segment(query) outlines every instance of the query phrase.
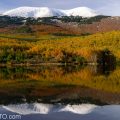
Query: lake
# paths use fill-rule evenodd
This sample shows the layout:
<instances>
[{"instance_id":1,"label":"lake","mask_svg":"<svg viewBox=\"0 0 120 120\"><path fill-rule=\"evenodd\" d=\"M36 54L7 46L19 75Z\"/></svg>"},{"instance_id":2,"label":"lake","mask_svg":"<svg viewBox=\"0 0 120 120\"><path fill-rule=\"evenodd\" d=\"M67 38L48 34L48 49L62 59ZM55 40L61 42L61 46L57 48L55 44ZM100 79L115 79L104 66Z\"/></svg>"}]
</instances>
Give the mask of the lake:
<instances>
[{"instance_id":1,"label":"lake","mask_svg":"<svg viewBox=\"0 0 120 120\"><path fill-rule=\"evenodd\" d=\"M4 66L0 68L0 119L3 119L3 117L7 117L7 120L11 115L11 119L33 120L81 120L120 120L120 80L120 67L114 65L108 66L86 65L88 66L68 65L64 66L64 65L43 65L39 66ZM6 114L2 117L1 114Z\"/></svg>"}]
</instances>

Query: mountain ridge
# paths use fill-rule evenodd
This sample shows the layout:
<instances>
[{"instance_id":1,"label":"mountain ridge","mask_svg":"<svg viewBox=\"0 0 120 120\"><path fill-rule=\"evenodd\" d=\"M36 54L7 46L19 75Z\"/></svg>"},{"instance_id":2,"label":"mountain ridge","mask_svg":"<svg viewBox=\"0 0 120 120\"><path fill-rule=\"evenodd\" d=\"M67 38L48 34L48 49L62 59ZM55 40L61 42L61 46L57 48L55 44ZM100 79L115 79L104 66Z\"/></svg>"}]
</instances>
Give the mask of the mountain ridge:
<instances>
[{"instance_id":1,"label":"mountain ridge","mask_svg":"<svg viewBox=\"0 0 120 120\"><path fill-rule=\"evenodd\" d=\"M13 16L26 17L32 17L36 18L41 17L46 17L59 16L57 17L64 16L78 16L87 17L91 17L99 15L96 11L87 7L79 7L67 10L58 9L46 7L32 7L22 6L24 7L19 7L8 11L3 13L3 15Z\"/></svg>"}]
</instances>

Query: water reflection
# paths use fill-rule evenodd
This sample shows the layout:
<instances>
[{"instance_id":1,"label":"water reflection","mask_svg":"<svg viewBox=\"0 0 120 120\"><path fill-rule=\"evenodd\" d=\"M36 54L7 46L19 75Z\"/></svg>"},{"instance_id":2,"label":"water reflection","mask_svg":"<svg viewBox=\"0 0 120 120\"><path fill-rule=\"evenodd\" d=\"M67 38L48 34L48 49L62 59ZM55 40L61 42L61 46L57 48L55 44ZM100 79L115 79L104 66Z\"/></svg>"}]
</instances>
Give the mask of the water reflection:
<instances>
[{"instance_id":1,"label":"water reflection","mask_svg":"<svg viewBox=\"0 0 120 120\"><path fill-rule=\"evenodd\" d=\"M21 118L23 120L41 120L39 119L46 120L80 120L78 119L87 120L119 120L120 118L120 113L119 115L120 110L120 106L119 105L115 105L103 106L102 107L90 104L80 104L74 105L66 104L68 105L55 104L57 105L50 104L34 103L30 104L24 103L26 104L18 104L12 105L14 104L8 105L4 105L0 107L0 112L1 114L12 115L20 115L16 117L19 118L17 117Z\"/></svg>"},{"instance_id":2,"label":"water reflection","mask_svg":"<svg viewBox=\"0 0 120 120\"><path fill-rule=\"evenodd\" d=\"M91 72L95 75L103 75L108 76L116 69L116 65L114 64L110 64L112 65L96 65L98 66L94 65L88 66Z\"/></svg>"},{"instance_id":3,"label":"water reflection","mask_svg":"<svg viewBox=\"0 0 120 120\"><path fill-rule=\"evenodd\" d=\"M26 104L18 104L12 105L14 104L4 106L4 105L2 106L3 108L12 112L14 112L20 114L26 115L29 114L33 114L37 113L42 114L49 114L59 112L67 111L78 114L87 114L91 112L96 108L98 107L96 105L88 104L71 105L69 104L65 105L59 104L49 104L37 103L33 103L29 104L25 103Z\"/></svg>"},{"instance_id":4,"label":"water reflection","mask_svg":"<svg viewBox=\"0 0 120 120\"><path fill-rule=\"evenodd\" d=\"M99 105L112 104L119 104L120 102L120 71L119 67L111 66L107 66L103 67L99 66L86 66L82 67L78 66L33 66L29 67L25 66L26 67L1 67L0 70L0 104L21 103L27 102L28 103L34 102L51 103L59 103L66 104L71 103L69 104L90 103Z\"/></svg>"}]
</instances>

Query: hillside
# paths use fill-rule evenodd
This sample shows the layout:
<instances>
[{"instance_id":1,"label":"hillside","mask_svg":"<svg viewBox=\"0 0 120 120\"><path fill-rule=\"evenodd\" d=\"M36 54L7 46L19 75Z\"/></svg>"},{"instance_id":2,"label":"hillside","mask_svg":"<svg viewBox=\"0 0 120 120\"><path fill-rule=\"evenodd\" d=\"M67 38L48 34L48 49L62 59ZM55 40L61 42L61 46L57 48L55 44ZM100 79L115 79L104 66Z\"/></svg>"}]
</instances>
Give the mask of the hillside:
<instances>
[{"instance_id":1,"label":"hillside","mask_svg":"<svg viewBox=\"0 0 120 120\"><path fill-rule=\"evenodd\" d=\"M116 32L112 31L114 32L102 33L96 34L84 37L80 36L65 36L43 35L39 35L39 36L31 34L14 34L1 34L0 37L0 43L1 41L0 48L0 63L9 64L32 64L51 63L72 63L82 64L87 61L88 62L95 51L106 51L107 53L108 49L116 57L118 62L120 59L120 48L119 50L120 42L120 32Z\"/></svg>"},{"instance_id":2,"label":"hillside","mask_svg":"<svg viewBox=\"0 0 120 120\"><path fill-rule=\"evenodd\" d=\"M75 32L79 34L84 33L82 34L87 33L92 34L100 32L106 32L114 30L120 30L120 17L107 17L100 19L100 21L98 20L99 21L94 21L94 19L92 23L91 21L93 20L89 20L89 19L82 23L80 22L71 22L59 23L61 22L57 23L60 24L58 25L64 28L65 26L67 30L68 29L71 29Z\"/></svg>"},{"instance_id":3,"label":"hillside","mask_svg":"<svg viewBox=\"0 0 120 120\"><path fill-rule=\"evenodd\" d=\"M120 19L119 17L99 16L94 17L90 18L72 17L64 17L60 18L56 17L44 18L40 18L36 19L32 18L27 18L3 16L1 16L0 19L1 23L0 27L0 63L5 64L30 64L53 63L69 63L82 64L88 62L94 62L90 60L92 55L96 52L96 54L100 52L101 51L108 53L109 52L114 55L115 58L117 58L117 61L120 61L120 51L119 47L120 41L120 26L119 28Z\"/></svg>"},{"instance_id":4,"label":"hillside","mask_svg":"<svg viewBox=\"0 0 120 120\"><path fill-rule=\"evenodd\" d=\"M70 31L67 33L78 34L76 35L85 34L92 34L100 32L107 32L115 30L120 30L120 17L116 17L104 16L100 15L98 16L88 18L84 18L77 16L78 17L68 16L70 17L66 16L60 18L56 17L47 17L34 19L34 18L15 17L4 16L0 16L0 31L3 32L7 30L5 29L10 29L16 27L18 27L22 25L37 26L40 28L39 25L51 26L49 27L54 28L55 26L54 34L57 27L61 31L62 29L65 33L65 31ZM57 34L60 32L56 31ZM47 28L46 30L43 31L47 31Z\"/></svg>"}]
</instances>

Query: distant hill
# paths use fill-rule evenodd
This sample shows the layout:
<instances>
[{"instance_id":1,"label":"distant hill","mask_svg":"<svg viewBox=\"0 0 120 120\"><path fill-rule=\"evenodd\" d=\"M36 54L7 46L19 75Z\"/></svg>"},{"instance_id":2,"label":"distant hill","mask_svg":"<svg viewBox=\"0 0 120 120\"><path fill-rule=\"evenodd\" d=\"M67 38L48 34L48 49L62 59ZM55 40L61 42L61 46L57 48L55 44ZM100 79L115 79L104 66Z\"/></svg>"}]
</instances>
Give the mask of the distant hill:
<instances>
[{"instance_id":1,"label":"distant hill","mask_svg":"<svg viewBox=\"0 0 120 120\"><path fill-rule=\"evenodd\" d=\"M79 34L92 34L100 32L104 32L115 31L113 30L117 31L120 30L120 17L116 17L104 16L97 16L95 17L82 19L80 22L59 22L58 25L63 28L67 28L66 29L74 31L74 33Z\"/></svg>"},{"instance_id":2,"label":"distant hill","mask_svg":"<svg viewBox=\"0 0 120 120\"><path fill-rule=\"evenodd\" d=\"M106 16L98 15L100 16L91 17L87 18L89 17L82 18L81 16L65 16L58 18L60 17L48 17L38 18L36 19L32 17L27 18L23 17L16 17L4 16L0 16L0 32L10 31L11 33L14 29L15 28L19 28L19 27L24 25L27 26L34 26L32 27L33 29L35 25L36 26L39 28L40 24L41 26L42 24L42 28L47 28L43 26L49 26L49 29L44 29L44 32L59 35L59 33L60 33L64 33L60 31L65 31L63 32L69 34L82 35L80 34L85 35L93 34L99 32L105 32L117 30L120 30L120 17L116 17ZM35 31L33 30L32 30L30 31ZM52 32L51 30L52 28ZM57 32L56 30L57 28ZM65 34L61 34L63 35Z\"/></svg>"}]
</instances>

